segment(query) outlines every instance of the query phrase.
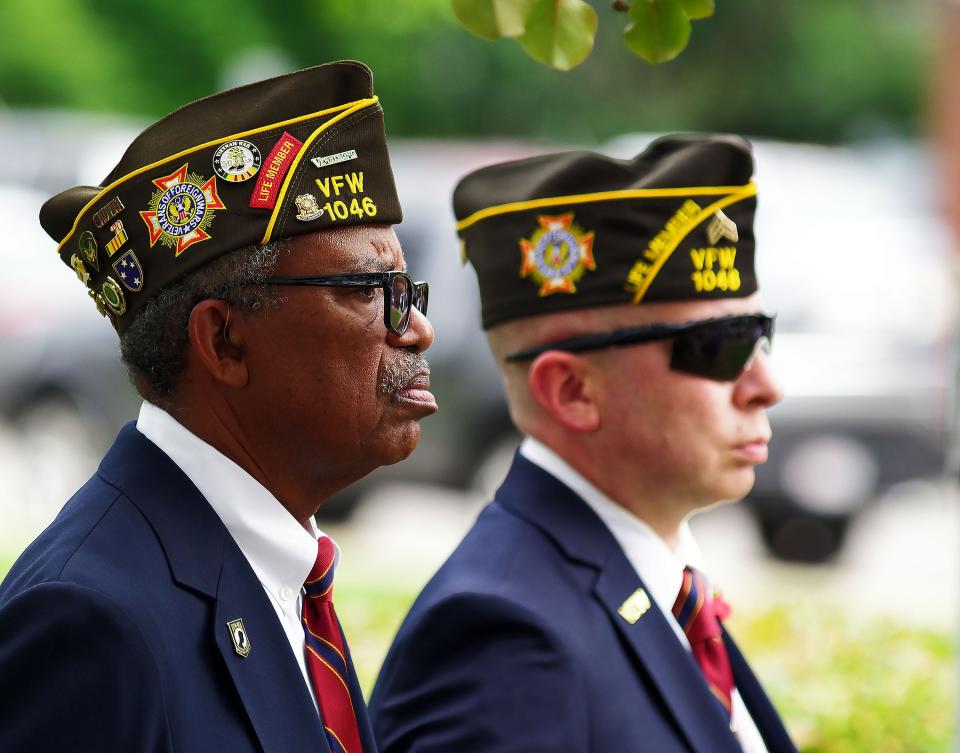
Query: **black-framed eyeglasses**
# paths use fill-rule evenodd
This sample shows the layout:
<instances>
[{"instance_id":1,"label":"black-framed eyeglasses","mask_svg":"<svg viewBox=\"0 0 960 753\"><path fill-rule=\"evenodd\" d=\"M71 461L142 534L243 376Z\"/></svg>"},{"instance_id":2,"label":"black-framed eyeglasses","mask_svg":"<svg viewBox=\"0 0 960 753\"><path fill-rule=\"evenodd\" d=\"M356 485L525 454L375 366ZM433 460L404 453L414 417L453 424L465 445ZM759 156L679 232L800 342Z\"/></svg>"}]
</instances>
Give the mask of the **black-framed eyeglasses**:
<instances>
[{"instance_id":1,"label":"black-framed eyeglasses","mask_svg":"<svg viewBox=\"0 0 960 753\"><path fill-rule=\"evenodd\" d=\"M384 295L384 323L390 331L398 335L403 335L408 328L412 307L416 307L425 316L427 311L429 287L427 282L414 282L407 273L399 271L335 274L307 277L268 277L263 283L274 285L316 286L325 287L353 287L382 288Z\"/></svg>"},{"instance_id":2,"label":"black-framed eyeglasses","mask_svg":"<svg viewBox=\"0 0 960 753\"><path fill-rule=\"evenodd\" d=\"M733 381L745 370L750 367L759 350L769 353L773 337L775 316L753 314L713 318L677 324L657 324L616 330L611 332L586 334L544 345L528 348L506 356L506 362L518 362L532 359L550 350L557 350L578 353L668 339L673 339L670 369L720 381Z\"/></svg>"}]
</instances>

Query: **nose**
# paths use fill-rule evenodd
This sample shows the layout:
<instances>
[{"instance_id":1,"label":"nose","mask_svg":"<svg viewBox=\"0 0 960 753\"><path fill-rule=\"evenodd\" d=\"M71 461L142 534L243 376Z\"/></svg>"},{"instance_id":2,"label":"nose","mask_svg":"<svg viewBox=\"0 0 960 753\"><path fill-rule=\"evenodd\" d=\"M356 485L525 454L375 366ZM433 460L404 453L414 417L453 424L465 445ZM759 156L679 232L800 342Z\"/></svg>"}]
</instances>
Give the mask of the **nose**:
<instances>
[{"instance_id":1,"label":"nose","mask_svg":"<svg viewBox=\"0 0 960 753\"><path fill-rule=\"evenodd\" d=\"M415 307L411 307L409 324L403 335L398 335L388 330L387 337L389 344L396 348L411 349L418 353L427 350L434 341L434 331L428 318Z\"/></svg>"},{"instance_id":2,"label":"nose","mask_svg":"<svg viewBox=\"0 0 960 753\"><path fill-rule=\"evenodd\" d=\"M768 408L779 402L783 397L783 388L772 367L770 354L765 349L759 349L756 353L750 366L738 378L734 386L734 393L733 398L736 405L743 408Z\"/></svg>"}]
</instances>

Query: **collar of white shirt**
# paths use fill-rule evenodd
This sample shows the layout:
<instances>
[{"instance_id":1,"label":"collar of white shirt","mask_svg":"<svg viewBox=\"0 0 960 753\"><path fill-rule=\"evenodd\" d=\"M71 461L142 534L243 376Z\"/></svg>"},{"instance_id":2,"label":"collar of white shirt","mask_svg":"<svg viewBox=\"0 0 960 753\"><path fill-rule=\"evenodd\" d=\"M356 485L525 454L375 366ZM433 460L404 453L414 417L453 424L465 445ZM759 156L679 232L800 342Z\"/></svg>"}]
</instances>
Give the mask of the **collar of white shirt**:
<instances>
[{"instance_id":1,"label":"collar of white shirt","mask_svg":"<svg viewBox=\"0 0 960 753\"><path fill-rule=\"evenodd\" d=\"M680 626L672 616L672 609L681 587L684 566L689 565L705 571L703 556L686 522L682 524L678 537L677 546L674 550L643 521L607 496L546 445L533 437L525 437L519 451L524 457L555 477L581 497L593 510L611 532L634 569L643 580L650 594L668 620L681 642L689 648L689 643Z\"/></svg>"},{"instance_id":2,"label":"collar of white shirt","mask_svg":"<svg viewBox=\"0 0 960 753\"><path fill-rule=\"evenodd\" d=\"M219 516L264 587L279 604L296 604L301 589L317 558L317 538L323 534L310 520L311 532L306 531L269 491L238 465L184 427L165 411L145 401L141 407L136 428L162 450L185 473ZM335 566L339 563L340 551L335 543Z\"/></svg>"}]
</instances>

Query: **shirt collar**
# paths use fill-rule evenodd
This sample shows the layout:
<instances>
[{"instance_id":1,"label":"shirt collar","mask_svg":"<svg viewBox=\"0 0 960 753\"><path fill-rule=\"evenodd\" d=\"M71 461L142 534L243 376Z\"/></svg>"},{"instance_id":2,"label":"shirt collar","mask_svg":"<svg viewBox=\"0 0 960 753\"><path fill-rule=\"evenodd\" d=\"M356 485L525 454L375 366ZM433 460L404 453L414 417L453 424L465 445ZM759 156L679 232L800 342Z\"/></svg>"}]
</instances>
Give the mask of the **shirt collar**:
<instances>
[{"instance_id":1,"label":"shirt collar","mask_svg":"<svg viewBox=\"0 0 960 753\"><path fill-rule=\"evenodd\" d=\"M533 437L525 437L519 451L524 457L555 477L576 493L590 506L611 532L631 564L664 614L670 615L681 586L684 566L689 565L703 571L703 557L686 522L681 525L676 548L672 548L642 520L606 495L585 478L554 451Z\"/></svg>"},{"instance_id":2,"label":"shirt collar","mask_svg":"<svg viewBox=\"0 0 960 753\"><path fill-rule=\"evenodd\" d=\"M265 588L275 595L288 592L299 593L317 558L317 538L323 534L310 519L311 532L306 531L271 493L243 469L212 446L191 432L165 411L145 401L141 407L136 428L169 456L193 483L218 515ZM334 568L339 564L340 550L335 541Z\"/></svg>"}]
</instances>

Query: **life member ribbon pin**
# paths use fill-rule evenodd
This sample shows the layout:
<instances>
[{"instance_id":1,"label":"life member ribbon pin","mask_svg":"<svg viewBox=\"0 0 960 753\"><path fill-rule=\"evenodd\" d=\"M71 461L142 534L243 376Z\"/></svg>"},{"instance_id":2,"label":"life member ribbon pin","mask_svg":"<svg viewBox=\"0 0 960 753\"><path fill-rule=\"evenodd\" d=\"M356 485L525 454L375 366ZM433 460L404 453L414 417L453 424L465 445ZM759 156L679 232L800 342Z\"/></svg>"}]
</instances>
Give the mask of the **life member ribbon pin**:
<instances>
[{"instance_id":1,"label":"life member ribbon pin","mask_svg":"<svg viewBox=\"0 0 960 753\"><path fill-rule=\"evenodd\" d=\"M251 648L251 644L245 628L242 619L236 619L226 623L235 651L241 658L245 658L249 655Z\"/></svg>"},{"instance_id":2,"label":"life member ribbon pin","mask_svg":"<svg viewBox=\"0 0 960 753\"><path fill-rule=\"evenodd\" d=\"M622 603L618 610L618 614L627 622L632 625L636 623L651 607L650 599L644 589L638 588Z\"/></svg>"}]
</instances>

